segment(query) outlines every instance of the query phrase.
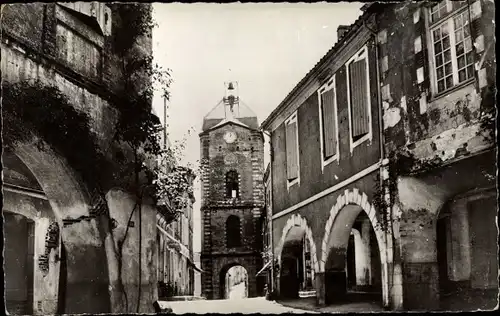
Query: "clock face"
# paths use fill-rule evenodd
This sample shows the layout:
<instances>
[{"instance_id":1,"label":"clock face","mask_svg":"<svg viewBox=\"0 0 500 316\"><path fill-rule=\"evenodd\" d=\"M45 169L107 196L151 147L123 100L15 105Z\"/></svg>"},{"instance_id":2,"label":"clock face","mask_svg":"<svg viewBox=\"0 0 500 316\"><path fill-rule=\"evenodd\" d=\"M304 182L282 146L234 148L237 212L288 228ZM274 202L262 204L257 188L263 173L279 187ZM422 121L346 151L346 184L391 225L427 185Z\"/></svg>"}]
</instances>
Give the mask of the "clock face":
<instances>
[{"instance_id":1,"label":"clock face","mask_svg":"<svg viewBox=\"0 0 500 316\"><path fill-rule=\"evenodd\" d=\"M231 131L227 131L229 132L226 132L224 136L224 140L228 143L232 143L236 140L237 136L235 132Z\"/></svg>"}]
</instances>

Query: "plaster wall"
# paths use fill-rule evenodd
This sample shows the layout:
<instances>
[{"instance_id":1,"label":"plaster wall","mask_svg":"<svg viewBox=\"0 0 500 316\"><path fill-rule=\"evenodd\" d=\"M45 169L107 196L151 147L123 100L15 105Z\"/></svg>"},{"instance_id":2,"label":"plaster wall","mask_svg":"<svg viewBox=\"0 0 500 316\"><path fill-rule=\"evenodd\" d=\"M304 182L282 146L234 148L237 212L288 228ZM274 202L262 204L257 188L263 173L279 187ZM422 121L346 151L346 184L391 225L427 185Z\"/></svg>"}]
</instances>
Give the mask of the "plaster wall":
<instances>
[{"instance_id":1,"label":"plaster wall","mask_svg":"<svg viewBox=\"0 0 500 316\"><path fill-rule=\"evenodd\" d=\"M157 261L158 251L156 245L156 237L157 233L156 220L156 209L149 205L148 201L143 201L140 211L136 204L137 198L131 194L119 189L112 189L107 193L106 197L110 211L110 215L116 222L116 227L113 232L115 243L117 243L125 238L125 231L127 231L125 242L123 244L121 275L122 281L126 291L128 299L128 312L137 312L137 303L140 294L139 308L139 312L152 312L152 302L156 300L158 296L157 287ZM109 281L116 286L117 279ZM130 218L130 213L136 208L133 215Z\"/></svg>"},{"instance_id":2,"label":"plaster wall","mask_svg":"<svg viewBox=\"0 0 500 316\"><path fill-rule=\"evenodd\" d=\"M57 247L50 250L47 263L44 267L46 272L42 272L41 265L41 257L46 254L46 241L47 231L51 223L57 223L51 208L47 201L21 194L12 192L5 190L3 196L3 211L5 220L9 220L13 218L7 214L16 214L24 216L23 219L18 220L18 225L12 226L8 221L5 225L5 234L6 242L11 243L15 242L17 245L9 247L19 253L26 251L27 241L27 232L25 228L25 224L26 220L34 221L34 235L31 268L33 272L33 276L31 288L33 292L32 309L35 314L48 313L55 313L57 310L59 279L60 275L60 263L57 259L60 255L60 240L57 241ZM25 262L13 261L7 254L5 268L7 272L5 275L8 290L9 284L22 284L24 279L14 272L13 267L17 272L20 269L26 269ZM6 296L9 297L9 289Z\"/></svg>"}]
</instances>

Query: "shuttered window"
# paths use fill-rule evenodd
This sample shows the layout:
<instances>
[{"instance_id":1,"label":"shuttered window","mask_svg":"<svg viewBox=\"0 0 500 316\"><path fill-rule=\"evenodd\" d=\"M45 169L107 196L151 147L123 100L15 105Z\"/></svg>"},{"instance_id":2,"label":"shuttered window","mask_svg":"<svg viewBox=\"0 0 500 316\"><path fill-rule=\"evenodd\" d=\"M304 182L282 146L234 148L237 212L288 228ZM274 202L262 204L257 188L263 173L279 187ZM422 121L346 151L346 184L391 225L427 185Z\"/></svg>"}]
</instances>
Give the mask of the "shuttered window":
<instances>
[{"instance_id":1,"label":"shuttered window","mask_svg":"<svg viewBox=\"0 0 500 316\"><path fill-rule=\"evenodd\" d=\"M349 80L351 115L351 134L354 142L363 136L369 133L369 114L367 86L367 80L366 57L357 61L355 61L349 64Z\"/></svg>"},{"instance_id":2,"label":"shuttered window","mask_svg":"<svg viewBox=\"0 0 500 316\"><path fill-rule=\"evenodd\" d=\"M334 89L331 89L321 94L322 121L323 135L323 155L324 159L330 158L336 154L337 148L337 123L335 107L335 94Z\"/></svg>"},{"instance_id":3,"label":"shuttered window","mask_svg":"<svg viewBox=\"0 0 500 316\"><path fill-rule=\"evenodd\" d=\"M297 121L296 119L286 123L286 145L287 177L289 181L298 178L298 153L297 130Z\"/></svg>"}]
</instances>

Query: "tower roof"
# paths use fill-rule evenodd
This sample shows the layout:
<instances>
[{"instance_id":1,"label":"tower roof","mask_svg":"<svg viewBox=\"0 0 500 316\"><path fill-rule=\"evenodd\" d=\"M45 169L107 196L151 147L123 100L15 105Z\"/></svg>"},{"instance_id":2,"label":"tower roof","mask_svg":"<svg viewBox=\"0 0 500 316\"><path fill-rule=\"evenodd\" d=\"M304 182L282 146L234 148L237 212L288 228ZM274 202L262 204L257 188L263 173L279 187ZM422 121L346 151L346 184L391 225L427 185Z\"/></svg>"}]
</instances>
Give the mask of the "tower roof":
<instances>
[{"instance_id":1,"label":"tower roof","mask_svg":"<svg viewBox=\"0 0 500 316\"><path fill-rule=\"evenodd\" d=\"M235 97L235 102L232 107L234 109L231 111L231 107L228 98L222 98L214 108L204 117L203 122L202 131L204 132L219 125L221 125L227 122L234 122L235 124L242 125L251 129L259 129L259 123L256 115L239 97Z\"/></svg>"}]
</instances>

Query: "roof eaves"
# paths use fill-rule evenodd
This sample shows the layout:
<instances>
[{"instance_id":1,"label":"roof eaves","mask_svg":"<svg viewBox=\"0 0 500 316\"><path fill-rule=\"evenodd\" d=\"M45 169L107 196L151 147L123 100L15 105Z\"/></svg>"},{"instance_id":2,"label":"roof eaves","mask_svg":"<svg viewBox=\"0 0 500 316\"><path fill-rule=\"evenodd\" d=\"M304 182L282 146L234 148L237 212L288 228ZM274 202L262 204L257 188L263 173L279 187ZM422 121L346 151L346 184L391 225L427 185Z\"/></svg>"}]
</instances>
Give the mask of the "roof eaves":
<instances>
[{"instance_id":1,"label":"roof eaves","mask_svg":"<svg viewBox=\"0 0 500 316\"><path fill-rule=\"evenodd\" d=\"M221 127L227 124L231 124L231 123L244 128L251 130L255 130L256 129L252 128L236 119L237 120L223 120L219 123L218 124L207 129L199 133L199 136L205 135L206 134L213 130Z\"/></svg>"},{"instance_id":2,"label":"roof eaves","mask_svg":"<svg viewBox=\"0 0 500 316\"><path fill-rule=\"evenodd\" d=\"M363 21L368 17L369 13L369 9L373 4L368 4L362 7L367 6L364 11L362 15L352 24L350 28L342 38L338 39L336 44L332 47L330 49L313 67L299 82L287 95L283 100L269 115L263 122L261 125L261 129L266 130L268 129L271 122L282 110L289 102L295 94L297 94L306 81L312 78L315 72L319 70L320 66L324 64L328 58L339 50L356 32L361 26Z\"/></svg>"}]
</instances>

